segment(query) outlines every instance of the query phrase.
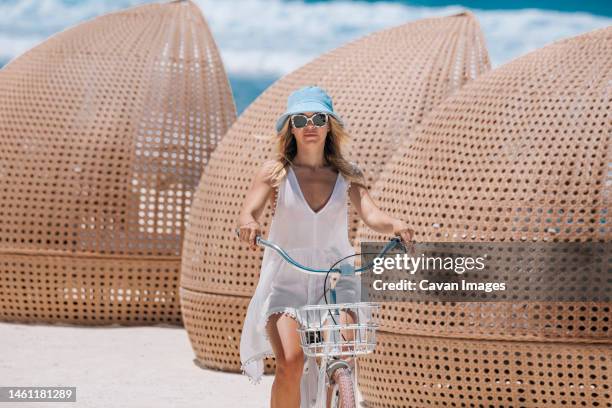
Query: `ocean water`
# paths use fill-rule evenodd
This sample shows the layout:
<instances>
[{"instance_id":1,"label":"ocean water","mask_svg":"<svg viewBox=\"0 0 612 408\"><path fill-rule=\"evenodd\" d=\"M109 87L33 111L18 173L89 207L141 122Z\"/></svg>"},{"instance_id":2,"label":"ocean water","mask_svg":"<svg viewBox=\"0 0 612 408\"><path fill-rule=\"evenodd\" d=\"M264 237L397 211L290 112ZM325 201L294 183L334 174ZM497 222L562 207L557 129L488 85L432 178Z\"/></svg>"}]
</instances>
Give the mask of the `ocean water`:
<instances>
[{"instance_id":1,"label":"ocean water","mask_svg":"<svg viewBox=\"0 0 612 408\"><path fill-rule=\"evenodd\" d=\"M438 0L407 1L403 0L389 1L305 0L193 0L200 6L217 42L230 82L239 113L274 81L323 53L369 33L422 18L453 14L469 8L476 16L483 30L493 67L497 66L554 41L612 25L612 1L523 0L505 1L461 0L457 3ZM148 2L142 0L0 0L0 67L12 59L59 31L99 15Z\"/></svg>"}]
</instances>

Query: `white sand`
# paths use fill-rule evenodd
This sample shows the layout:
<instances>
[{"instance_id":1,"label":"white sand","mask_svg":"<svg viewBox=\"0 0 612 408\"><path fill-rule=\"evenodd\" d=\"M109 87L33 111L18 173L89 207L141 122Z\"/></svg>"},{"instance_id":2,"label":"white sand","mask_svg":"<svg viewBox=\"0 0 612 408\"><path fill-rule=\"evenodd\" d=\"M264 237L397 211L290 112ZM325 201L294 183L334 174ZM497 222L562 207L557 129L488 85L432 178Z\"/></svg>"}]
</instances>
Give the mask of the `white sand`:
<instances>
[{"instance_id":1,"label":"white sand","mask_svg":"<svg viewBox=\"0 0 612 408\"><path fill-rule=\"evenodd\" d=\"M167 326L139 327L79 327L64 325L15 324L0 322L0 386L77 386L77 403L51 403L43 402L21 403L0 403L0 407L33 408L62 408L66 407L109 408L154 408L159 407L204 408L229 407L265 408L269 406L269 395L274 376L266 374L258 385L252 385L245 375L200 368L197 364L186 331L182 328Z\"/></svg>"},{"instance_id":2,"label":"white sand","mask_svg":"<svg viewBox=\"0 0 612 408\"><path fill-rule=\"evenodd\" d=\"M0 408L7 407L28 408L99 407L104 408L127 407L149 408L158 407L248 407L257 408L268 407L269 395L274 376L266 375L258 385L251 384L246 376L201 368L196 365L194 355L185 329L167 326L143 327L83 327L0 323L0 386L77 386L77 403L0 403Z\"/></svg>"}]
</instances>

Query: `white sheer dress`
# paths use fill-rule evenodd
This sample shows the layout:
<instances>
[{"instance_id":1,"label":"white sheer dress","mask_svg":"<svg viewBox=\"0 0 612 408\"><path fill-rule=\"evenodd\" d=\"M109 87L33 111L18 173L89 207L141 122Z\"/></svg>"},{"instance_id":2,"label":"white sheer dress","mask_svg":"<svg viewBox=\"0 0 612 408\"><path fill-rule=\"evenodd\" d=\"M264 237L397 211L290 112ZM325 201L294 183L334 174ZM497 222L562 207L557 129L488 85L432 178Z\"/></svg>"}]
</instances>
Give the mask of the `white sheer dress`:
<instances>
[{"instance_id":1,"label":"white sheer dress","mask_svg":"<svg viewBox=\"0 0 612 408\"><path fill-rule=\"evenodd\" d=\"M292 167L288 165L287 174L278 187L275 209L267 239L280 245L293 258L304 265L327 270L337 261L355 253L348 236L348 182L339 172L332 192L325 206L315 213L305 200ZM313 275L304 273L289 264L271 248L265 247L258 284L249 304L241 335L240 348L241 369L255 385L259 382L263 373L263 357L274 355L265 328L269 315L276 313L284 313L296 318L295 309L307 304L325 304L322 297L325 274ZM318 374L315 358L305 357L304 371L301 383L301 408L316 406ZM344 276L336 283L337 303L360 301L360 278ZM354 266L354 257L345 260Z\"/></svg>"}]
</instances>

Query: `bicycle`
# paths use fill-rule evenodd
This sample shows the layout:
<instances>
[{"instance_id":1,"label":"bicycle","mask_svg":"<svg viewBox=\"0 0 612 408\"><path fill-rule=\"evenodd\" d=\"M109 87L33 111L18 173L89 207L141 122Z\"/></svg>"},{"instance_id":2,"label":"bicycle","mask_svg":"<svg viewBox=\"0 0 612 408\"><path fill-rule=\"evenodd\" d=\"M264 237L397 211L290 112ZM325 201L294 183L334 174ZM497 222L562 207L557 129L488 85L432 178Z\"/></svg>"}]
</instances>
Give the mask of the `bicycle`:
<instances>
[{"instance_id":1,"label":"bicycle","mask_svg":"<svg viewBox=\"0 0 612 408\"><path fill-rule=\"evenodd\" d=\"M356 376L353 370L356 356L372 353L376 345L376 330L379 326L372 312L378 311L380 304L373 302L336 303L336 284L341 276L359 275L373 266L373 262L365 266L355 269L352 265L344 263L337 267L335 266L344 259L337 262L329 269L317 269L304 266L293 259L277 244L257 236L255 244L272 248L284 259L302 272L314 274L327 273L323 286L324 290L317 304L305 305L296 310L299 325L298 330L301 346L306 356L322 358L317 360L319 371L317 390L319 404L317 408L327 408L327 387L332 387L330 408L356 408ZM400 238L394 236L374 258L383 256L389 251L398 245L405 253L406 249ZM355 323L338 322L335 317L340 317L342 310L357 318ZM327 278L332 273L329 289L325 290ZM327 292L330 292L331 303L327 303ZM339 357L351 356L351 362ZM320 303L321 298L325 298L325 304ZM235 234L240 235L237 228Z\"/></svg>"}]
</instances>

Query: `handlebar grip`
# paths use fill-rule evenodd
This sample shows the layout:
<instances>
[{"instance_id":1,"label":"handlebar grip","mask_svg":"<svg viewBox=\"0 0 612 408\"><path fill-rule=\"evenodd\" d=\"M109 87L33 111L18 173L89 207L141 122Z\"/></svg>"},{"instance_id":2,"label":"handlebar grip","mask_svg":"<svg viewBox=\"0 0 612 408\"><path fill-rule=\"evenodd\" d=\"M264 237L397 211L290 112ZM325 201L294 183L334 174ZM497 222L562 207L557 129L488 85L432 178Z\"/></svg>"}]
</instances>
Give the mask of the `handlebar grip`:
<instances>
[{"instance_id":1,"label":"handlebar grip","mask_svg":"<svg viewBox=\"0 0 612 408\"><path fill-rule=\"evenodd\" d=\"M236 236L239 237L240 235L240 230L239 228L235 228L234 231ZM257 235L256 238L256 244L260 244L261 235Z\"/></svg>"}]
</instances>

